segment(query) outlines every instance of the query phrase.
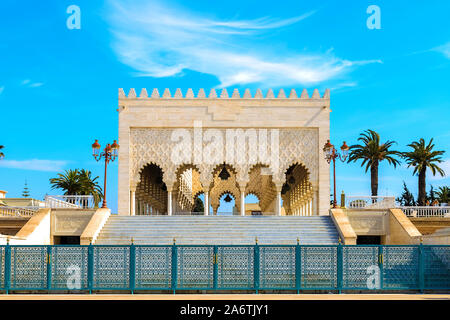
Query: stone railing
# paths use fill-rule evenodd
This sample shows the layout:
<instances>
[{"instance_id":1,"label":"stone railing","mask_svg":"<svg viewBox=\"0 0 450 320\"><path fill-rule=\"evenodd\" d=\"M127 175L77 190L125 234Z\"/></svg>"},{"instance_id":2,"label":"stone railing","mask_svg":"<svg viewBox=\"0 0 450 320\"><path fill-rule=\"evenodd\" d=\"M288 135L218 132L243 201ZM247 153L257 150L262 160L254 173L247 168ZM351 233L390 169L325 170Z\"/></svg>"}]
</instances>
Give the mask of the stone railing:
<instances>
[{"instance_id":1,"label":"stone railing","mask_svg":"<svg viewBox=\"0 0 450 320\"><path fill-rule=\"evenodd\" d=\"M92 195L50 195L52 196L47 195L45 198L45 208L68 208L79 209L94 208L95 206L94 200Z\"/></svg>"},{"instance_id":2,"label":"stone railing","mask_svg":"<svg viewBox=\"0 0 450 320\"><path fill-rule=\"evenodd\" d=\"M39 209L39 207L18 207L4 206L0 206L0 216L3 217L32 217Z\"/></svg>"},{"instance_id":3,"label":"stone railing","mask_svg":"<svg viewBox=\"0 0 450 320\"><path fill-rule=\"evenodd\" d=\"M392 208L396 207L395 196L347 196L345 200L345 204L346 208L351 209L383 209Z\"/></svg>"},{"instance_id":4,"label":"stone railing","mask_svg":"<svg viewBox=\"0 0 450 320\"><path fill-rule=\"evenodd\" d=\"M405 214L409 217L449 217L450 219L450 206L403 206L401 207L400 207Z\"/></svg>"}]
</instances>

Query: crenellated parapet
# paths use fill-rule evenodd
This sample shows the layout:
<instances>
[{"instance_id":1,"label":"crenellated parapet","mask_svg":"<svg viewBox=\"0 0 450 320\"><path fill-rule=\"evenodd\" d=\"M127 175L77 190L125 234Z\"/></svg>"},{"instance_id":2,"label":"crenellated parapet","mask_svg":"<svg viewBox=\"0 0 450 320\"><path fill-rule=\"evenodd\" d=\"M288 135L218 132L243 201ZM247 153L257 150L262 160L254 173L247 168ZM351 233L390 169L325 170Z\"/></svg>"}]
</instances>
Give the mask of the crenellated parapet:
<instances>
[{"instance_id":1,"label":"crenellated parapet","mask_svg":"<svg viewBox=\"0 0 450 320\"><path fill-rule=\"evenodd\" d=\"M175 90L174 94L170 93L170 89L166 88L161 95L155 87L150 94L148 92L144 87L138 96L134 88L130 88L128 95L126 95L123 89L119 87L119 99L286 99L315 100L319 99L326 100L330 100L330 90L326 89L323 95L321 96L318 89L314 89L312 95L310 96L307 90L303 89L302 93L298 95L295 89L291 89L288 95L283 89L279 90L277 96L272 89L269 89L264 97L262 89L257 89L253 96L249 88L245 90L242 96L238 89L234 89L231 96L225 88L218 92L214 89L211 89L208 96L203 88L199 89L196 96L191 88L186 91L184 95L180 88Z\"/></svg>"}]
</instances>

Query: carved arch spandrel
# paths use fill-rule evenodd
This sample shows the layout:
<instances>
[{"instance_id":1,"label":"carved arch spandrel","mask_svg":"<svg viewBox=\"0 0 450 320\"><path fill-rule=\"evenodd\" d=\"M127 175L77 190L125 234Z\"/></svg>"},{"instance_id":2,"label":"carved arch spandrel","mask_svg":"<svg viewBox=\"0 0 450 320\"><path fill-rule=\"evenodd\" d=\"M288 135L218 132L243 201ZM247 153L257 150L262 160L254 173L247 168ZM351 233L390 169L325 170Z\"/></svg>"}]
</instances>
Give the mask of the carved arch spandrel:
<instances>
[{"instance_id":1,"label":"carved arch spandrel","mask_svg":"<svg viewBox=\"0 0 450 320\"><path fill-rule=\"evenodd\" d=\"M172 134L175 129L143 128L131 128L130 133L130 185L137 184L140 172L146 164L153 163L157 165L162 169L164 182L169 186L176 182L176 171L179 165L183 163L182 159L193 158L192 150L182 150L178 152L172 152L176 142L172 142ZM284 173L291 164L300 163L306 167L311 181L318 181L319 152L318 143L318 129L293 128L291 129L279 129L279 150L278 163L267 163L273 174L274 182L282 183ZM239 183L245 183L249 181L249 171L255 163L240 163L227 161L225 149L227 144L224 142L222 146L223 150L217 153L217 158L196 164L200 172L200 180L203 186L210 186L213 181L213 168L226 161L236 169L236 178ZM220 147L220 142L210 141L209 148ZM190 133L191 142L194 147L193 129L183 129ZM245 148L245 158L250 159L249 148ZM213 129L222 133L225 142L225 129ZM270 155L272 150L269 142L267 148ZM203 146L209 144L203 141ZM204 127L204 131L209 129Z\"/></svg>"}]
</instances>

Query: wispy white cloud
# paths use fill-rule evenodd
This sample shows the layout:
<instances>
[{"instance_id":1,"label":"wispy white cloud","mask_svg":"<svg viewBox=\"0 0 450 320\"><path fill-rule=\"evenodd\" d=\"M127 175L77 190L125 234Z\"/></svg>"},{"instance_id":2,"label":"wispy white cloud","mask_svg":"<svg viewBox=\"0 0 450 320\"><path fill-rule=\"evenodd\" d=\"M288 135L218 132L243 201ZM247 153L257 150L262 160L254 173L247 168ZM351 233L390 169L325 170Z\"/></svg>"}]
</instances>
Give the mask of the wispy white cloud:
<instances>
[{"instance_id":1,"label":"wispy white cloud","mask_svg":"<svg viewBox=\"0 0 450 320\"><path fill-rule=\"evenodd\" d=\"M0 96L2 94L5 88L4 86L0 86Z\"/></svg>"},{"instance_id":2,"label":"wispy white cloud","mask_svg":"<svg viewBox=\"0 0 450 320\"><path fill-rule=\"evenodd\" d=\"M184 68L216 76L223 87L237 84L260 83L270 86L277 86L301 84L305 85L318 83L339 77L358 66L370 63L382 62L378 60L352 61L337 57L332 50L318 53L300 53L285 49L277 49L277 43L267 43L265 35L273 30L293 25L314 15L316 11L310 11L298 16L286 19L277 19L265 17L251 20L236 20L222 21L209 18L204 15L196 14L164 5L156 1L146 1L130 0L125 2L109 1L107 18L113 35L112 47L121 62L133 68L138 76L167 77L181 74Z\"/></svg>"},{"instance_id":3,"label":"wispy white cloud","mask_svg":"<svg viewBox=\"0 0 450 320\"><path fill-rule=\"evenodd\" d=\"M44 160L40 159L20 160L8 160L4 159L0 161L0 167L26 170L43 171L48 171L55 172L62 171L68 162L63 160Z\"/></svg>"},{"instance_id":4,"label":"wispy white cloud","mask_svg":"<svg viewBox=\"0 0 450 320\"><path fill-rule=\"evenodd\" d=\"M449 42L445 44L434 48L431 50L439 52L445 56L446 58L450 59L450 42Z\"/></svg>"},{"instance_id":5,"label":"wispy white cloud","mask_svg":"<svg viewBox=\"0 0 450 320\"><path fill-rule=\"evenodd\" d=\"M41 82L33 82L29 79L26 79L22 81L21 84L22 85L24 86L33 88L42 86L43 85L45 84Z\"/></svg>"},{"instance_id":6,"label":"wispy white cloud","mask_svg":"<svg viewBox=\"0 0 450 320\"><path fill-rule=\"evenodd\" d=\"M358 84L356 81L352 81L350 82L346 82L338 83L333 87L330 88L330 90L335 91L340 89L349 88L353 88L359 85Z\"/></svg>"}]
</instances>

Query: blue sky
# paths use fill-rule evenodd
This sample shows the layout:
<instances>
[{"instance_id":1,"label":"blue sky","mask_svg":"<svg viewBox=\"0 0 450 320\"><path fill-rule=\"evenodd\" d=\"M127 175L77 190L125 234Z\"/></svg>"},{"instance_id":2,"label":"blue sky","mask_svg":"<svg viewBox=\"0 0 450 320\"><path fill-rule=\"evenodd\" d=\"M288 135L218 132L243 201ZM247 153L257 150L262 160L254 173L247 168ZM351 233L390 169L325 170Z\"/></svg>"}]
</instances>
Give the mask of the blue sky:
<instances>
[{"instance_id":1,"label":"blue sky","mask_svg":"<svg viewBox=\"0 0 450 320\"><path fill-rule=\"evenodd\" d=\"M10 197L20 196L26 179L33 198L43 198L45 194L58 194L50 189L48 179L67 168L87 168L103 179L103 166L92 159L90 146L96 137L103 144L117 138L117 88L160 88L181 88L184 92L189 88L234 88L291 89L331 88L331 140L338 146L345 140L350 144L355 142L360 132L370 128L379 132L383 140L396 140L398 150L406 150L406 144L423 137L428 140L434 136L437 149L446 150L442 166L450 176L450 129L449 122L450 100L449 80L450 66L450 1L346 1L344 6L342 1L190 1L98 1L76 0L33 1L3 0L0 4L0 105L2 119L0 144L5 146L5 159L0 161L0 189L7 190ZM338 188L352 194L370 194L370 178L358 164L339 164L337 168ZM380 168L380 194L399 194L404 180L415 194L418 180L406 166L394 170L383 163ZM117 163L112 163L109 172L108 203L115 212L117 206ZM369 30L366 25L368 5L379 5L381 12L381 30ZM68 6L74 4L81 8L81 30L69 30L66 25ZM450 178L429 177L428 183L436 187L450 184Z\"/></svg>"}]
</instances>

